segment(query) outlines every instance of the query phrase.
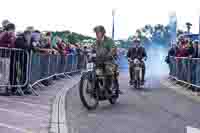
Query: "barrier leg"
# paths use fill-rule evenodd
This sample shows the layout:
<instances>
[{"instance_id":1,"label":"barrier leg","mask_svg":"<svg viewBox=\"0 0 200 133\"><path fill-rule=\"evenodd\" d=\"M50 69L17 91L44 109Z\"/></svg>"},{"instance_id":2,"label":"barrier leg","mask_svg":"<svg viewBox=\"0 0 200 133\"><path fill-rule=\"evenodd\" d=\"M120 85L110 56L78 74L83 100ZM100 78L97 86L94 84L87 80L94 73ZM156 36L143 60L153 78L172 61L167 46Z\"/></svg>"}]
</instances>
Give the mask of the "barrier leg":
<instances>
[{"instance_id":1,"label":"barrier leg","mask_svg":"<svg viewBox=\"0 0 200 133\"><path fill-rule=\"evenodd\" d=\"M39 83L35 85L39 88L44 88L45 86L43 84Z\"/></svg>"},{"instance_id":2,"label":"barrier leg","mask_svg":"<svg viewBox=\"0 0 200 133\"><path fill-rule=\"evenodd\" d=\"M21 87L17 87L17 91L16 89L15 94L19 94L23 96L24 96L24 92Z\"/></svg>"},{"instance_id":3,"label":"barrier leg","mask_svg":"<svg viewBox=\"0 0 200 133\"><path fill-rule=\"evenodd\" d=\"M69 77L67 78L72 79L72 76L71 76L67 74L66 73L66 77Z\"/></svg>"},{"instance_id":4,"label":"barrier leg","mask_svg":"<svg viewBox=\"0 0 200 133\"><path fill-rule=\"evenodd\" d=\"M30 85L28 86L30 87L28 87L30 91L36 95L36 96L40 96L39 95L35 89Z\"/></svg>"},{"instance_id":5,"label":"barrier leg","mask_svg":"<svg viewBox=\"0 0 200 133\"><path fill-rule=\"evenodd\" d=\"M37 96L39 96L39 95L35 89L30 85L28 85L27 89L23 92L28 91L29 91Z\"/></svg>"},{"instance_id":6,"label":"barrier leg","mask_svg":"<svg viewBox=\"0 0 200 133\"><path fill-rule=\"evenodd\" d=\"M176 80L175 78L175 80L171 80L172 85L176 85L178 82Z\"/></svg>"},{"instance_id":7,"label":"barrier leg","mask_svg":"<svg viewBox=\"0 0 200 133\"><path fill-rule=\"evenodd\" d=\"M38 83L38 86L40 86L40 88L44 88L45 87L42 83Z\"/></svg>"}]
</instances>

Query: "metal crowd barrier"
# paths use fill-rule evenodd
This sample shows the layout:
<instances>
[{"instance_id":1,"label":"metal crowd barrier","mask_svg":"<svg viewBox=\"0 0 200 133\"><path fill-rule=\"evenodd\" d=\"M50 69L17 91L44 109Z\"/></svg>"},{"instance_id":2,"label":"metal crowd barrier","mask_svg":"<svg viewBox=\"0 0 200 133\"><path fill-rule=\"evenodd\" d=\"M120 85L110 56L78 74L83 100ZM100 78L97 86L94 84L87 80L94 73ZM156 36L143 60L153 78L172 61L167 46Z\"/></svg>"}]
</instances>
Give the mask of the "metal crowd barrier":
<instances>
[{"instance_id":1,"label":"metal crowd barrier","mask_svg":"<svg viewBox=\"0 0 200 133\"><path fill-rule=\"evenodd\" d=\"M16 93L17 91L21 93L23 92L22 88L26 87L26 86L28 83L28 71L29 63L28 63L30 59L28 51L26 51L19 49L11 48L13 49L7 48L0 48L0 87L12 88L16 88Z\"/></svg>"},{"instance_id":2,"label":"metal crowd barrier","mask_svg":"<svg viewBox=\"0 0 200 133\"><path fill-rule=\"evenodd\" d=\"M67 74L80 71L83 67L82 60L80 56L78 55L73 55L71 54L66 56L62 55L60 55L46 54L29 52L21 49L0 48L0 87L12 88L16 88L16 92L20 92L23 96L25 91L30 91L36 95L38 95L36 91L33 87L35 85L41 82L42 81L49 79L55 76L63 75L67 75Z\"/></svg>"},{"instance_id":3,"label":"metal crowd barrier","mask_svg":"<svg viewBox=\"0 0 200 133\"><path fill-rule=\"evenodd\" d=\"M80 63L78 60L79 56L71 54L67 55L68 56L60 55L47 54L37 53L32 53L31 56L30 68L29 75L29 84L30 84L28 88L30 90L37 95L38 95L36 91L33 88L33 86L40 82L51 78L55 76L64 75L80 71L81 70L81 66L79 69L78 66Z\"/></svg>"},{"instance_id":4,"label":"metal crowd barrier","mask_svg":"<svg viewBox=\"0 0 200 133\"><path fill-rule=\"evenodd\" d=\"M200 58L196 58L180 57L173 57L171 56L169 60L170 76L172 78L178 81L194 87L199 88L200 88Z\"/></svg>"}]
</instances>

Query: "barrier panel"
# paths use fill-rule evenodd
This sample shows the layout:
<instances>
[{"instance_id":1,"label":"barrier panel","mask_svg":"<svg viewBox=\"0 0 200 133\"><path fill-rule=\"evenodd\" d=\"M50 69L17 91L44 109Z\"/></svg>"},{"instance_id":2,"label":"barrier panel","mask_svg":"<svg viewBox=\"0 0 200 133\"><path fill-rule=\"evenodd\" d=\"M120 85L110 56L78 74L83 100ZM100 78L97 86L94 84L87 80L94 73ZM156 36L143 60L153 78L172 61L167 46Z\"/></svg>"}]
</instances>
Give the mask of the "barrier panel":
<instances>
[{"instance_id":1,"label":"barrier panel","mask_svg":"<svg viewBox=\"0 0 200 133\"><path fill-rule=\"evenodd\" d=\"M171 77L176 80L184 83L195 87L200 88L200 58L196 58L180 57L173 57L171 56L169 60L170 77Z\"/></svg>"},{"instance_id":2,"label":"barrier panel","mask_svg":"<svg viewBox=\"0 0 200 133\"><path fill-rule=\"evenodd\" d=\"M82 68L78 69L77 68L77 63L78 65L77 59L77 55L70 54L65 56L63 55L44 54L40 53L32 53L30 67L30 79L29 83L33 85L38 82L49 78L53 76L69 73L78 71Z\"/></svg>"},{"instance_id":3,"label":"barrier panel","mask_svg":"<svg viewBox=\"0 0 200 133\"><path fill-rule=\"evenodd\" d=\"M37 93L33 88L33 86L41 81L48 79L54 76L62 75L74 72L77 72L81 70L83 65L81 64L81 60L79 60L80 56L74 55L72 54L64 56L65 55L42 54L44 53L35 53L28 51L19 49L11 48L4 48L0 47L0 87L13 88L15 88L17 92L21 93L23 96L26 91L30 90L31 91L37 95Z\"/></svg>"},{"instance_id":4,"label":"barrier panel","mask_svg":"<svg viewBox=\"0 0 200 133\"><path fill-rule=\"evenodd\" d=\"M0 87L25 87L28 82L28 68L29 64L28 63L30 58L29 57L29 53L26 51L20 49L16 49L12 48L13 49L5 48L0 48Z\"/></svg>"}]
</instances>

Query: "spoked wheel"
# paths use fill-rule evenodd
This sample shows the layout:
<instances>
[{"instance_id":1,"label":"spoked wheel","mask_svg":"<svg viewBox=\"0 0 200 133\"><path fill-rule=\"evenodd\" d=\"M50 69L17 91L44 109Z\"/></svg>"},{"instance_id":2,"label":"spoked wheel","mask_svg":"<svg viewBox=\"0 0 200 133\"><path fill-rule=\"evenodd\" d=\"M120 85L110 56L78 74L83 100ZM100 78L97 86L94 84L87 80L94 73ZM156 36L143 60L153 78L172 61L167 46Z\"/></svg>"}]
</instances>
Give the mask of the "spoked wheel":
<instances>
[{"instance_id":1,"label":"spoked wheel","mask_svg":"<svg viewBox=\"0 0 200 133\"><path fill-rule=\"evenodd\" d=\"M84 77L82 78L81 78L79 90L80 96L80 98L84 106L89 110L97 109L95 108L98 106L99 102L98 98L99 99L98 91L97 89L93 89L92 86L91 82L85 77Z\"/></svg>"},{"instance_id":2,"label":"spoked wheel","mask_svg":"<svg viewBox=\"0 0 200 133\"><path fill-rule=\"evenodd\" d=\"M139 89L140 87L140 82L139 71L135 71L136 76L135 74L136 77L134 78L136 79L135 82L135 89Z\"/></svg>"}]
</instances>

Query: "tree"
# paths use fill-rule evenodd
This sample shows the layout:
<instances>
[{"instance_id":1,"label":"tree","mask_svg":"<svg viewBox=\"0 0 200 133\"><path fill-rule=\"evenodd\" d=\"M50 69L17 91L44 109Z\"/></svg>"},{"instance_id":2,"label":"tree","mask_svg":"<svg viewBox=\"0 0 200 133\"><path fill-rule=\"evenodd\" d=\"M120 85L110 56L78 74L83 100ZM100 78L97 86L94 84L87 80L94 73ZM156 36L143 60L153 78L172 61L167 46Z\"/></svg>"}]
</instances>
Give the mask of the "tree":
<instances>
[{"instance_id":1,"label":"tree","mask_svg":"<svg viewBox=\"0 0 200 133\"><path fill-rule=\"evenodd\" d=\"M73 44L74 44L78 42L76 39L76 37L72 34L71 33L68 37L70 43Z\"/></svg>"},{"instance_id":2,"label":"tree","mask_svg":"<svg viewBox=\"0 0 200 133\"><path fill-rule=\"evenodd\" d=\"M189 34L190 32L192 26L193 25L189 22L186 23L187 31Z\"/></svg>"}]
</instances>

